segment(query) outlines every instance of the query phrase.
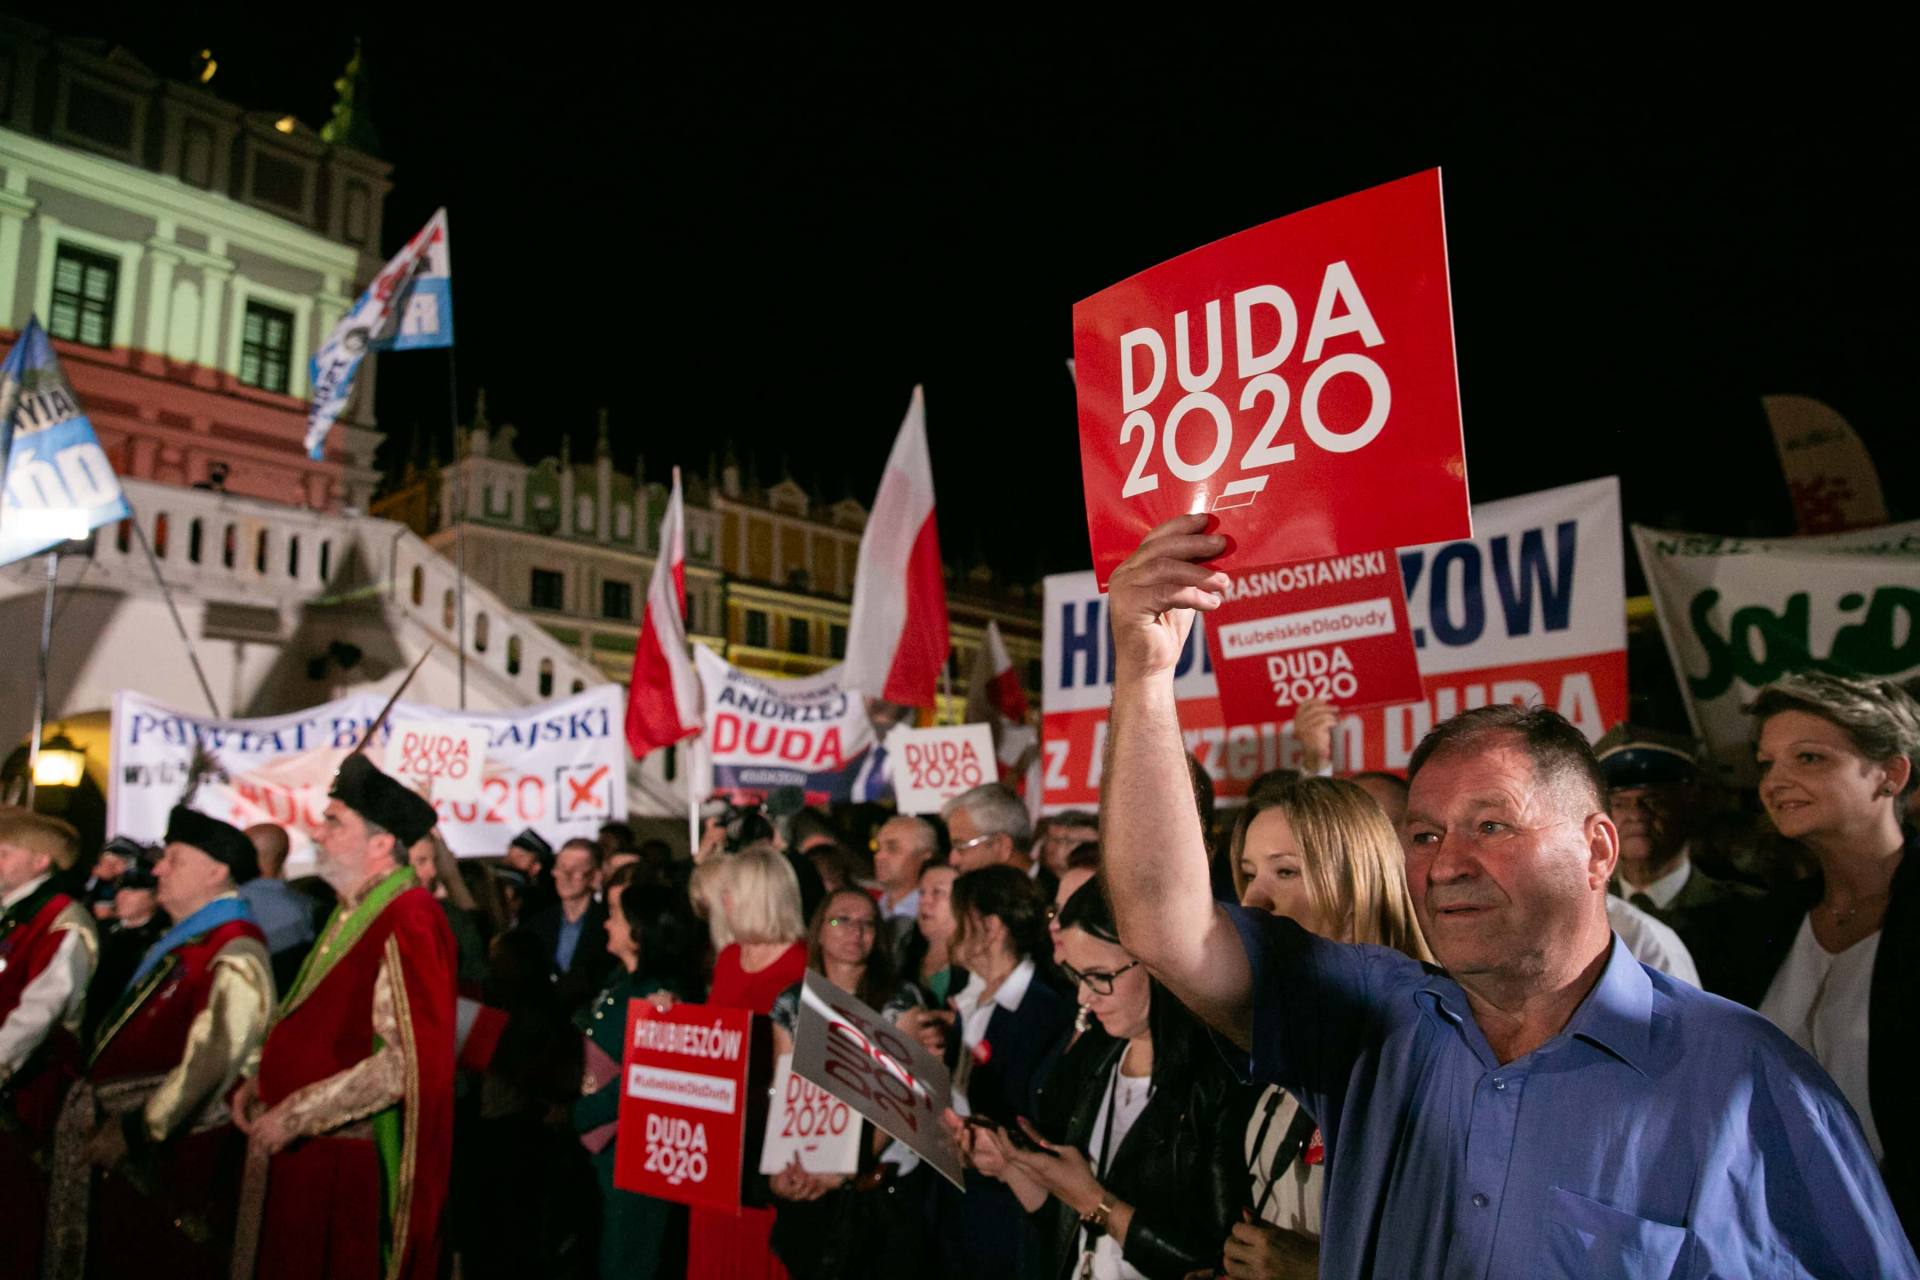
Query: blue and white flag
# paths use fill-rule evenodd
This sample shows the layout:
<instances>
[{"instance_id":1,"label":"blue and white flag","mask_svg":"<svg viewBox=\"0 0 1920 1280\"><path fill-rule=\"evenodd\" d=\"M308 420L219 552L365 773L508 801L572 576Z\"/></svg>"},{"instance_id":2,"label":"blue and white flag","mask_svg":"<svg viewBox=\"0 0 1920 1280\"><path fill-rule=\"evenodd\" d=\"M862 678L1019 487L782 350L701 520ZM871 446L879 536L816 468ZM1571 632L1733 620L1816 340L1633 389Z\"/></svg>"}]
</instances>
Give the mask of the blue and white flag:
<instances>
[{"instance_id":1,"label":"blue and white flag","mask_svg":"<svg viewBox=\"0 0 1920 1280\"><path fill-rule=\"evenodd\" d=\"M311 460L323 459L326 436L348 401L359 365L368 351L404 350L452 346L453 336L449 239L446 210L442 209L385 266L330 335L310 362L312 397L305 443Z\"/></svg>"},{"instance_id":2,"label":"blue and white flag","mask_svg":"<svg viewBox=\"0 0 1920 1280\"><path fill-rule=\"evenodd\" d=\"M89 531L131 515L116 475L59 364L58 358L36 317L30 317L0 369L0 476L4 476L4 489L0 491L0 566L33 555L67 540L85 537Z\"/></svg>"}]
</instances>

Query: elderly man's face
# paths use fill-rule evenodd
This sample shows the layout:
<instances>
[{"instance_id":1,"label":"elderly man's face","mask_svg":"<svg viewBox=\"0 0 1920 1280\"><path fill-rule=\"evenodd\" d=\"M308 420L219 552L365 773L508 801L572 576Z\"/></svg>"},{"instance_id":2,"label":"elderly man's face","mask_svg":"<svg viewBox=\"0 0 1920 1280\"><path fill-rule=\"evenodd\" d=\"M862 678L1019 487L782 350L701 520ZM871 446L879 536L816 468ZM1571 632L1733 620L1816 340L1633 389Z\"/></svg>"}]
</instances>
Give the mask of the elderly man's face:
<instances>
[{"instance_id":1,"label":"elderly man's face","mask_svg":"<svg viewBox=\"0 0 1920 1280\"><path fill-rule=\"evenodd\" d=\"M16 844L0 842L0 894L10 893L22 887L33 879L50 872L51 862L46 855Z\"/></svg>"},{"instance_id":2,"label":"elderly man's face","mask_svg":"<svg viewBox=\"0 0 1920 1280\"><path fill-rule=\"evenodd\" d=\"M173 842L166 845L154 869L157 885L156 897L159 903L177 922L232 887L231 874L225 865L198 848L181 842Z\"/></svg>"},{"instance_id":3,"label":"elderly man's face","mask_svg":"<svg viewBox=\"0 0 1920 1280\"><path fill-rule=\"evenodd\" d=\"M950 862L961 874L1011 860L1012 839L1004 834L983 836L968 812L963 809L956 809L948 823L951 840L950 849Z\"/></svg>"},{"instance_id":4,"label":"elderly man's face","mask_svg":"<svg viewBox=\"0 0 1920 1280\"><path fill-rule=\"evenodd\" d=\"M1662 861L1678 851L1680 843L1675 817L1682 792L1680 788L1664 785L1613 788L1609 794L1609 810L1620 836L1621 858L1625 862Z\"/></svg>"},{"instance_id":5,"label":"elderly man's face","mask_svg":"<svg viewBox=\"0 0 1920 1280\"><path fill-rule=\"evenodd\" d=\"M1539 778L1518 739L1496 740L1444 750L1430 758L1411 784L1406 825L1408 885L1426 938L1440 963L1459 978L1509 981L1562 973L1572 953L1591 944L1585 926L1605 907L1599 897L1616 861L1610 820L1581 801L1577 785ZM1608 836L1596 842L1592 835L1594 823L1605 824Z\"/></svg>"},{"instance_id":6,"label":"elderly man's face","mask_svg":"<svg viewBox=\"0 0 1920 1280\"><path fill-rule=\"evenodd\" d=\"M351 893L370 875L376 858L382 855L392 856L394 837L389 834L373 835L362 816L336 799L328 801L316 839L316 871L338 893Z\"/></svg>"}]
</instances>

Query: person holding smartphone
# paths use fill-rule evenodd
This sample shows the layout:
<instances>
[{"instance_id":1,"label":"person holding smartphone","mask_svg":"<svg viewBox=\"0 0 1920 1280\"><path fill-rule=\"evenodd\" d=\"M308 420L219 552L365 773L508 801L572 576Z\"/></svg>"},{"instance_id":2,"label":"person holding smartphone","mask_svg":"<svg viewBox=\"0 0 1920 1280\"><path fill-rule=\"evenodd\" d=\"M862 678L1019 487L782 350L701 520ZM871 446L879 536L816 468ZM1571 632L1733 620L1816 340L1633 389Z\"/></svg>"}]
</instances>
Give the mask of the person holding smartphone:
<instances>
[{"instance_id":1,"label":"person holding smartphone","mask_svg":"<svg viewBox=\"0 0 1920 1280\"><path fill-rule=\"evenodd\" d=\"M1039 1224L1052 1251L1041 1274L1103 1280L1179 1277L1218 1266L1230 1229L1250 1200L1248 1172L1241 1148L1254 1092L1235 1081L1193 1017L1121 946L1098 876L1075 892L1060 912L1061 969L1075 985L1078 1001L1096 1020L1060 1062L1056 1078L1073 1099L1062 1140L1049 1142L1024 1115L1011 1124L949 1122L976 1170L1002 1180Z\"/></svg>"}]
</instances>

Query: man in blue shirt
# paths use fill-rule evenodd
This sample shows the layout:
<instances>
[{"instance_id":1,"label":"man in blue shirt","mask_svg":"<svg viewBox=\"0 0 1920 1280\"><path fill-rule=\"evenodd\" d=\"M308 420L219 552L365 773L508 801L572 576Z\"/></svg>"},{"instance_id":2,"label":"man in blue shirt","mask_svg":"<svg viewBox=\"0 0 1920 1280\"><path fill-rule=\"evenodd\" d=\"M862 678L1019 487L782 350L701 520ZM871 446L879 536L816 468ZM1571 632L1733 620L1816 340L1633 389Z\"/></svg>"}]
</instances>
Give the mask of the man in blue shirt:
<instances>
[{"instance_id":1,"label":"man in blue shirt","mask_svg":"<svg viewBox=\"0 0 1920 1280\"><path fill-rule=\"evenodd\" d=\"M1320 940L1292 923L1213 904L1173 698L1172 673L1196 609L1215 608L1227 581L1202 563L1226 550L1198 515L1161 524L1110 581L1116 673L1103 795L1103 860L1126 948L1241 1049L1254 1076L1296 1091L1322 1127L1327 1153L1322 1276L1456 1277L1789 1275L1899 1277L1920 1273L1850 1108L1816 1063L1754 1013L1638 966L1608 927L1604 896L1619 853L1601 772L1582 734L1552 712L1496 706L1466 713L1432 732L1411 759L1406 874L1426 940L1445 969L1423 966L1393 951Z\"/></svg>"}]
</instances>

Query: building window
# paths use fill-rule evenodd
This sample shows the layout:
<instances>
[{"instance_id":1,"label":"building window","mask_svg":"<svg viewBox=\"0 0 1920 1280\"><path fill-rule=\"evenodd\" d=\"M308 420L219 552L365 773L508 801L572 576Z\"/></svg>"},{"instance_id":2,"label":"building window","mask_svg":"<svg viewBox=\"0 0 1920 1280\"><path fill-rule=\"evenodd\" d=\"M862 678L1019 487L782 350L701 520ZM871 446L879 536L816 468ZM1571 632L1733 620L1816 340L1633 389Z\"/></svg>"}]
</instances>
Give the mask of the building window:
<instances>
[{"instance_id":1,"label":"building window","mask_svg":"<svg viewBox=\"0 0 1920 1280\"><path fill-rule=\"evenodd\" d=\"M630 583L618 581L604 581L602 585L602 613L605 618L620 620L629 620L633 617L632 604L632 587Z\"/></svg>"},{"instance_id":2,"label":"building window","mask_svg":"<svg viewBox=\"0 0 1920 1280\"><path fill-rule=\"evenodd\" d=\"M290 312L251 300L247 305L243 325L239 380L246 385L281 394L288 392L293 317Z\"/></svg>"},{"instance_id":3,"label":"building window","mask_svg":"<svg viewBox=\"0 0 1920 1280\"><path fill-rule=\"evenodd\" d=\"M829 626L830 648L830 656L837 660L846 657L847 627L842 624L834 623Z\"/></svg>"},{"instance_id":4,"label":"building window","mask_svg":"<svg viewBox=\"0 0 1920 1280\"><path fill-rule=\"evenodd\" d=\"M811 650L811 636L808 621L802 618L789 618L788 623L787 650L792 654L808 654Z\"/></svg>"},{"instance_id":5,"label":"building window","mask_svg":"<svg viewBox=\"0 0 1920 1280\"><path fill-rule=\"evenodd\" d=\"M762 610L746 610L744 619L745 629L744 643L751 647L766 647L768 643L769 627L768 615Z\"/></svg>"},{"instance_id":6,"label":"building window","mask_svg":"<svg viewBox=\"0 0 1920 1280\"><path fill-rule=\"evenodd\" d=\"M62 244L57 247L48 331L53 337L104 348L111 346L112 329L119 262L114 258Z\"/></svg>"},{"instance_id":7,"label":"building window","mask_svg":"<svg viewBox=\"0 0 1920 1280\"><path fill-rule=\"evenodd\" d=\"M531 572L531 607L557 611L563 609L564 575L559 572L535 568Z\"/></svg>"}]
</instances>

